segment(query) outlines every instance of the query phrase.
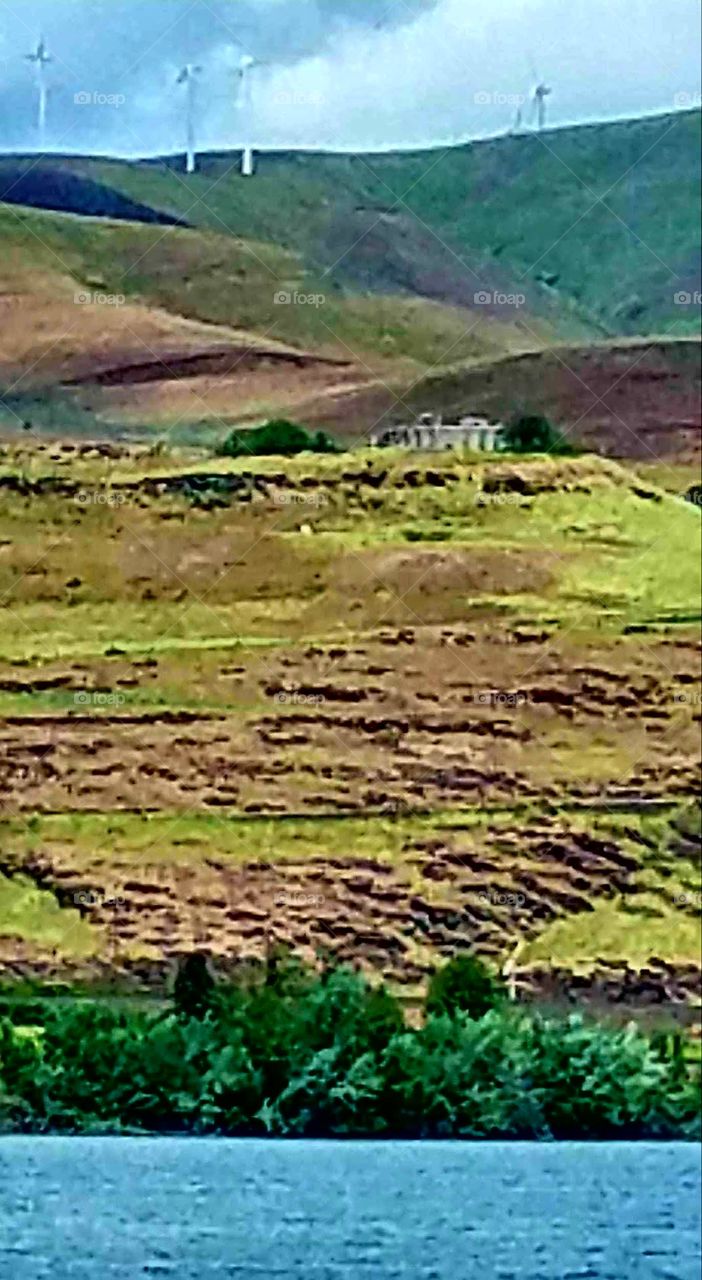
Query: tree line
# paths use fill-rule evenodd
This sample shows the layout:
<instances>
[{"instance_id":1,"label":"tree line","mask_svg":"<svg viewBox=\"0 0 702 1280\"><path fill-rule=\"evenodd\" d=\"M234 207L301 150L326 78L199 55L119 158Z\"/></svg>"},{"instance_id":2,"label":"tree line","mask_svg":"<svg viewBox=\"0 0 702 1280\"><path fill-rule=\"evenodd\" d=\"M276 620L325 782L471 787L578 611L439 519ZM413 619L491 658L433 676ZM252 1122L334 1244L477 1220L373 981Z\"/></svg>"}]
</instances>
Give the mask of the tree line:
<instances>
[{"instance_id":1,"label":"tree line","mask_svg":"<svg viewBox=\"0 0 702 1280\"><path fill-rule=\"evenodd\" d=\"M582 1016L554 1017L513 1004L494 975L470 955L459 956L433 975L419 1025L408 1025L402 1005L389 990L344 967L308 968L284 954L237 981L215 982L204 957L191 955L181 965L169 1000L157 1009L100 999L46 1000L5 1005L0 1021L0 1130L34 1132L223 1134L237 1136L425 1138L687 1138L699 1134L699 1071L688 1063L678 1037L650 1037L631 1026L624 1029L587 1021Z\"/></svg>"}]
</instances>

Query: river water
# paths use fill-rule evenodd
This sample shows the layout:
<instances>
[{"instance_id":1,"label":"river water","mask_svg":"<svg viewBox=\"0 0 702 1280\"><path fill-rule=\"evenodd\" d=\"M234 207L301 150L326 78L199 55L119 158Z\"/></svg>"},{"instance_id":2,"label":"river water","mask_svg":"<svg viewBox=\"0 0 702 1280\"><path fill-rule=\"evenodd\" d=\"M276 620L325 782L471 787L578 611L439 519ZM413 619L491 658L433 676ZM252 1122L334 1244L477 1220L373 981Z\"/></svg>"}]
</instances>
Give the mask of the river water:
<instances>
[{"instance_id":1,"label":"river water","mask_svg":"<svg viewBox=\"0 0 702 1280\"><path fill-rule=\"evenodd\" d=\"M0 1278L6 1280L131 1280L145 1276L193 1280L474 1280L700 1280L700 1151L686 1144L350 1143L156 1139L0 1137Z\"/></svg>"}]
</instances>

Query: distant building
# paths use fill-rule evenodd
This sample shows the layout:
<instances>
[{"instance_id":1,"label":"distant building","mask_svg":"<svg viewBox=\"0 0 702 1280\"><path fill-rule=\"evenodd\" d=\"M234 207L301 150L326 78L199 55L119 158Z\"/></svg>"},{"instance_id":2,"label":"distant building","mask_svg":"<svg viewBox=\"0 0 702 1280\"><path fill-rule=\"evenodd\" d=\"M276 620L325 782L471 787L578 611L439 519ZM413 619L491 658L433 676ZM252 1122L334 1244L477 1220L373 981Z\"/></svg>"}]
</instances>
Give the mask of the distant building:
<instances>
[{"instance_id":1,"label":"distant building","mask_svg":"<svg viewBox=\"0 0 702 1280\"><path fill-rule=\"evenodd\" d=\"M402 425L380 428L370 434L370 443L376 447L400 446L417 450L439 450L465 448L476 451L494 452L498 446L500 434L504 429L504 424L481 417L469 415L462 418L456 424L444 423L440 415L422 414L413 425Z\"/></svg>"}]
</instances>

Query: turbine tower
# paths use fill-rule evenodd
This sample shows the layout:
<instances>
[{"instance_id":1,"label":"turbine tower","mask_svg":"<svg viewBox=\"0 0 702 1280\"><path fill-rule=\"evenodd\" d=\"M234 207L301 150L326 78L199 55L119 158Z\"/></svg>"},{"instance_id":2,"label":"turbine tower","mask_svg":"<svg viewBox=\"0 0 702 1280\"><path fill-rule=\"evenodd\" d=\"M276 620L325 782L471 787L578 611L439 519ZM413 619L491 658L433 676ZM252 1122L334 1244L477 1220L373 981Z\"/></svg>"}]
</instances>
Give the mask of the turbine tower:
<instances>
[{"instance_id":1,"label":"turbine tower","mask_svg":"<svg viewBox=\"0 0 702 1280\"><path fill-rule=\"evenodd\" d=\"M196 137L195 124L197 77L202 72L202 68L193 64L187 64L180 73L176 81L177 85L184 85L186 89L186 173L191 174L195 173L197 160L196 151Z\"/></svg>"},{"instance_id":2,"label":"turbine tower","mask_svg":"<svg viewBox=\"0 0 702 1280\"><path fill-rule=\"evenodd\" d=\"M26 60L34 65L36 69L38 92L38 109L37 126L40 145L43 150L45 142L48 92L46 79L45 68L54 60L49 54L43 35L39 40L36 50L26 56Z\"/></svg>"},{"instance_id":3,"label":"turbine tower","mask_svg":"<svg viewBox=\"0 0 702 1280\"><path fill-rule=\"evenodd\" d=\"M254 154L252 138L253 118L253 96L251 75L254 68L261 64L249 54L244 54L240 60L238 72L239 80L238 103L242 110L244 121L244 136L245 140L242 149L242 155L241 170L242 176L251 177L254 173Z\"/></svg>"}]
</instances>

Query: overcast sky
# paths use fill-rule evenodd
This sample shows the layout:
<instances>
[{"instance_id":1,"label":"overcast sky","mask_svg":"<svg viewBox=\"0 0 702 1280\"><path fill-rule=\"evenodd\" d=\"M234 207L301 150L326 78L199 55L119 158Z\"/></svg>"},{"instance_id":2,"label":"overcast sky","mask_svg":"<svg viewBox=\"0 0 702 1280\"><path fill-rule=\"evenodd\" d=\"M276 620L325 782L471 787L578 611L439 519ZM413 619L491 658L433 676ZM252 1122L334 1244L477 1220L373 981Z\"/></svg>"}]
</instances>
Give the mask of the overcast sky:
<instances>
[{"instance_id":1,"label":"overcast sky","mask_svg":"<svg viewBox=\"0 0 702 1280\"><path fill-rule=\"evenodd\" d=\"M184 91L174 83L184 62L200 63L198 134L202 148L237 146L250 126L257 146L367 149L424 145L486 136L508 130L523 97L525 118L538 77L552 86L548 119L553 125L671 110L700 103L700 0L8 0L0 0L0 150L31 150L37 146L35 69L24 57L44 34L53 59L46 71L49 90L47 149L134 155L184 149ZM244 49L262 60L252 80L255 123L244 127L245 110L236 106L236 70Z\"/></svg>"}]
</instances>

